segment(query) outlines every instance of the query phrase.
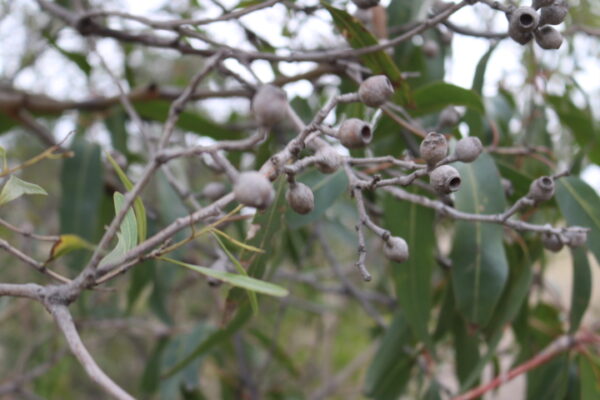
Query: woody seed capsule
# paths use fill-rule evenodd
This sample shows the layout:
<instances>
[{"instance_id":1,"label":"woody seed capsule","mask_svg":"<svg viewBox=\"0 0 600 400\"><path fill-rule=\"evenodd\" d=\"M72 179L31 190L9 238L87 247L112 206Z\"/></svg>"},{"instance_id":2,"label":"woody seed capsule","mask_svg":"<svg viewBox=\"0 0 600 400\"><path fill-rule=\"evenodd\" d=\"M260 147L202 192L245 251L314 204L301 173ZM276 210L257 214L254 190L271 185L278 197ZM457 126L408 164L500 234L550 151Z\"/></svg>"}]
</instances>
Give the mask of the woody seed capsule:
<instances>
[{"instance_id":1,"label":"woody seed capsule","mask_svg":"<svg viewBox=\"0 0 600 400\"><path fill-rule=\"evenodd\" d=\"M555 0L533 0L532 5L533 8L537 10L543 7L545 7L549 6L553 4Z\"/></svg>"},{"instance_id":2,"label":"woody seed capsule","mask_svg":"<svg viewBox=\"0 0 600 400\"><path fill-rule=\"evenodd\" d=\"M286 199L292 209L296 212L300 214L305 214L309 213L313 210L314 206L314 196L312 190L306 185L302 183L298 182L290 183L290 186L286 194Z\"/></svg>"},{"instance_id":3,"label":"woody seed capsule","mask_svg":"<svg viewBox=\"0 0 600 400\"><path fill-rule=\"evenodd\" d=\"M358 93L360 101L366 105L372 107L378 107L384 104L394 93L394 89L388 77L384 75L376 75L364 80L359 87Z\"/></svg>"},{"instance_id":4,"label":"woody seed capsule","mask_svg":"<svg viewBox=\"0 0 600 400\"><path fill-rule=\"evenodd\" d=\"M469 163L475 161L481 153L483 149L483 145L478 137L469 136L461 139L458 141L455 147L454 153L458 161Z\"/></svg>"},{"instance_id":5,"label":"woody seed capsule","mask_svg":"<svg viewBox=\"0 0 600 400\"><path fill-rule=\"evenodd\" d=\"M562 35L555 29L548 25L546 25L541 28L534 31L535 40L540 47L544 49L557 49L561 47L563 40Z\"/></svg>"},{"instance_id":6,"label":"woody seed capsule","mask_svg":"<svg viewBox=\"0 0 600 400\"><path fill-rule=\"evenodd\" d=\"M540 24L543 25L548 24L553 25L557 25L563 22L566 17L568 13L568 4L563 0L557 0L554 4L547 7L542 8L541 11Z\"/></svg>"},{"instance_id":7,"label":"woody seed capsule","mask_svg":"<svg viewBox=\"0 0 600 400\"><path fill-rule=\"evenodd\" d=\"M393 236L388 239L384 244L383 249L384 255L389 259L396 262L401 263L406 261L409 257L409 249L407 244L405 240L401 237Z\"/></svg>"},{"instance_id":8,"label":"woody seed capsule","mask_svg":"<svg viewBox=\"0 0 600 400\"><path fill-rule=\"evenodd\" d=\"M544 247L545 248L553 252L557 252L561 250L563 247L563 243L559 235L553 233L545 232L542 235L542 243Z\"/></svg>"},{"instance_id":9,"label":"woody seed capsule","mask_svg":"<svg viewBox=\"0 0 600 400\"><path fill-rule=\"evenodd\" d=\"M511 12L509 20L509 35L512 39L521 44L525 44L531 40L533 36L532 32L538 25L540 21L540 16L532 7L520 7Z\"/></svg>"},{"instance_id":10,"label":"woody seed capsule","mask_svg":"<svg viewBox=\"0 0 600 400\"><path fill-rule=\"evenodd\" d=\"M434 132L430 132L421 143L420 148L420 152L421 156L429 166L433 166L446 157L448 153L448 144L446 138L441 134Z\"/></svg>"},{"instance_id":11,"label":"woody seed capsule","mask_svg":"<svg viewBox=\"0 0 600 400\"><path fill-rule=\"evenodd\" d=\"M344 121L341 125L338 131L338 136L341 143L348 148L358 148L363 147L370 143L372 139L372 131L369 124L357 118L351 118Z\"/></svg>"},{"instance_id":12,"label":"woody seed capsule","mask_svg":"<svg viewBox=\"0 0 600 400\"><path fill-rule=\"evenodd\" d=\"M554 181L551 177L543 176L538 178L531 183L529 191L527 197L537 203L549 200L553 197L555 190L555 186Z\"/></svg>"},{"instance_id":13,"label":"woody seed capsule","mask_svg":"<svg viewBox=\"0 0 600 400\"><path fill-rule=\"evenodd\" d=\"M578 227L571 227L564 232L564 235L567 241L568 246L573 247L580 247L584 245L587 241L587 229Z\"/></svg>"},{"instance_id":14,"label":"woody seed capsule","mask_svg":"<svg viewBox=\"0 0 600 400\"><path fill-rule=\"evenodd\" d=\"M329 146L325 146L318 150L315 155L318 157L318 161L316 161L316 166L321 172L329 174L334 172L338 169L342 162L342 158L333 147Z\"/></svg>"},{"instance_id":15,"label":"woody seed capsule","mask_svg":"<svg viewBox=\"0 0 600 400\"><path fill-rule=\"evenodd\" d=\"M257 91L252 100L251 109L258 124L264 127L271 127L284 119L287 114L287 98L285 93L282 89L272 85L263 85Z\"/></svg>"},{"instance_id":16,"label":"woody seed capsule","mask_svg":"<svg viewBox=\"0 0 600 400\"><path fill-rule=\"evenodd\" d=\"M434 40L427 40L423 43L422 48L422 50L425 56L432 58L436 57L439 53L440 49L438 43Z\"/></svg>"},{"instance_id":17,"label":"woody seed capsule","mask_svg":"<svg viewBox=\"0 0 600 400\"><path fill-rule=\"evenodd\" d=\"M455 107L449 106L444 109L440 114L439 119L439 125L442 127L452 127L456 125L460 122L461 117Z\"/></svg>"},{"instance_id":18,"label":"woody seed capsule","mask_svg":"<svg viewBox=\"0 0 600 400\"><path fill-rule=\"evenodd\" d=\"M239 175L233 189L235 200L242 204L259 209L265 209L272 203L275 196L275 193L271 183L264 175L256 171L249 171L239 174Z\"/></svg>"},{"instance_id":19,"label":"woody seed capsule","mask_svg":"<svg viewBox=\"0 0 600 400\"><path fill-rule=\"evenodd\" d=\"M437 192L441 194L448 194L459 190L461 183L461 178L459 172L454 167L447 165L443 165L430 172L430 183Z\"/></svg>"},{"instance_id":20,"label":"woody seed capsule","mask_svg":"<svg viewBox=\"0 0 600 400\"><path fill-rule=\"evenodd\" d=\"M208 200L214 201L226 194L227 190L226 186L220 182L210 182L205 185L202 191L202 196Z\"/></svg>"}]
</instances>

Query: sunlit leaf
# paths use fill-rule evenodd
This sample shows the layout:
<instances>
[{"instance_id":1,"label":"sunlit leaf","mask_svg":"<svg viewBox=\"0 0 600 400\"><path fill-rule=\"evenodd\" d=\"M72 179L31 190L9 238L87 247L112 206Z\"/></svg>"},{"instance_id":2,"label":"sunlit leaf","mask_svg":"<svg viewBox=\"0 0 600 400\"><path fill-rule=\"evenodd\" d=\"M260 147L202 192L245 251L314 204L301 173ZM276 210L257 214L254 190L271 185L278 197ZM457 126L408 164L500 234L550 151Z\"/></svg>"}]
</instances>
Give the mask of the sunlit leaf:
<instances>
[{"instance_id":1,"label":"sunlit leaf","mask_svg":"<svg viewBox=\"0 0 600 400\"><path fill-rule=\"evenodd\" d=\"M62 234L59 238L54 244L51 249L49 258L47 262L58 258L75 250L84 249L90 250L94 251L94 246L90 243L84 239L76 235L72 234Z\"/></svg>"},{"instance_id":2,"label":"sunlit leaf","mask_svg":"<svg viewBox=\"0 0 600 400\"><path fill-rule=\"evenodd\" d=\"M3 205L24 195L47 195L47 192L41 187L39 185L24 181L12 174L9 179L3 187L0 193L0 205Z\"/></svg>"},{"instance_id":3,"label":"sunlit leaf","mask_svg":"<svg viewBox=\"0 0 600 400\"><path fill-rule=\"evenodd\" d=\"M138 237L136 219L133 210L129 208L120 226L119 232L117 234L117 243L114 249L102 259L99 265L102 266L118 260L125 254L136 246ZM123 207L124 197L121 193L115 192L114 195L114 201L115 213L119 214Z\"/></svg>"}]
</instances>

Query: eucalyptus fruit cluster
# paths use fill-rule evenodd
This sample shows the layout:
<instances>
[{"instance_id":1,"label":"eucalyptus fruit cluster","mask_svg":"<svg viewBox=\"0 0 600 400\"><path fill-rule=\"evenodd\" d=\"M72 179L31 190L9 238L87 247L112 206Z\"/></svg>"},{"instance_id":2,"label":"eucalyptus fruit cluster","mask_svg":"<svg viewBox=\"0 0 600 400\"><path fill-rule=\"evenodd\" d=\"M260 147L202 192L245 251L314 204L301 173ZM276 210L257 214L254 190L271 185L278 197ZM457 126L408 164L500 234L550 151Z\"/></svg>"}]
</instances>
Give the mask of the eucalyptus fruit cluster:
<instances>
[{"instance_id":1,"label":"eucalyptus fruit cluster","mask_svg":"<svg viewBox=\"0 0 600 400\"><path fill-rule=\"evenodd\" d=\"M524 45L528 43L534 38L537 44L544 49L558 49L562 45L563 39L562 35L551 25L557 25L563 22L568 12L568 5L566 0L534 0L531 7L521 7L515 8L506 13L509 24L508 35L519 44Z\"/></svg>"}]
</instances>

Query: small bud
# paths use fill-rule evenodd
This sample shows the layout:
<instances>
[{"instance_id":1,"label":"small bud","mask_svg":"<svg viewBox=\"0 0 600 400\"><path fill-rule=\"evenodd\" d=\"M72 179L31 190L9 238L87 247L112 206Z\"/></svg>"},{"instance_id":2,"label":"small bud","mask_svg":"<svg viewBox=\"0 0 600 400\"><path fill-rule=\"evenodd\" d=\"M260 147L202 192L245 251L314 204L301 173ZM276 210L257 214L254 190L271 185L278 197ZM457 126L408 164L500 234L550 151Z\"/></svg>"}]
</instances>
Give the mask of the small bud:
<instances>
[{"instance_id":1,"label":"small bud","mask_svg":"<svg viewBox=\"0 0 600 400\"><path fill-rule=\"evenodd\" d=\"M461 182L461 178L459 172L453 167L448 165L444 165L437 168L430 172L430 183L437 192L441 194L448 194L456 191L460 188Z\"/></svg>"},{"instance_id":2,"label":"small bud","mask_svg":"<svg viewBox=\"0 0 600 400\"><path fill-rule=\"evenodd\" d=\"M365 146L371 142L373 134L369 124L357 118L351 118L344 121L341 125L338 131L338 138L343 145L348 148L360 148Z\"/></svg>"},{"instance_id":3,"label":"small bud","mask_svg":"<svg viewBox=\"0 0 600 400\"><path fill-rule=\"evenodd\" d=\"M452 43L453 37L454 35L452 31L448 29L447 29L441 33L440 39L442 43L446 45L450 45Z\"/></svg>"},{"instance_id":4,"label":"small bud","mask_svg":"<svg viewBox=\"0 0 600 400\"><path fill-rule=\"evenodd\" d=\"M547 7L552 5L553 4L555 0L533 0L532 5L533 8L537 10L543 7Z\"/></svg>"},{"instance_id":5,"label":"small bud","mask_svg":"<svg viewBox=\"0 0 600 400\"><path fill-rule=\"evenodd\" d=\"M360 101L371 107L378 107L386 102L394 93L394 89L388 77L384 75L376 75L364 80L359 87L358 93Z\"/></svg>"},{"instance_id":6,"label":"small bud","mask_svg":"<svg viewBox=\"0 0 600 400\"><path fill-rule=\"evenodd\" d=\"M272 85L263 85L257 91L252 100L251 109L258 124L264 127L271 127L284 119L287 114L287 98L285 93L282 89Z\"/></svg>"},{"instance_id":7,"label":"small bud","mask_svg":"<svg viewBox=\"0 0 600 400\"><path fill-rule=\"evenodd\" d=\"M549 200L553 197L555 190L555 185L554 181L551 177L543 176L533 181L530 187L527 197L537 203Z\"/></svg>"},{"instance_id":8,"label":"small bud","mask_svg":"<svg viewBox=\"0 0 600 400\"><path fill-rule=\"evenodd\" d=\"M352 0L352 1L358 8L363 9L367 9L375 6L379 4L379 0Z\"/></svg>"},{"instance_id":9,"label":"small bud","mask_svg":"<svg viewBox=\"0 0 600 400\"><path fill-rule=\"evenodd\" d=\"M563 236L565 237L567 245L573 248L583 246L587 241L587 237L588 229L579 227L570 227L564 232Z\"/></svg>"},{"instance_id":10,"label":"small bud","mask_svg":"<svg viewBox=\"0 0 600 400\"><path fill-rule=\"evenodd\" d=\"M568 4L563 0L557 0L554 4L547 7L542 8L541 11L540 24L543 25L549 24L552 25L557 25L563 22L566 17L568 13Z\"/></svg>"},{"instance_id":11,"label":"small bud","mask_svg":"<svg viewBox=\"0 0 600 400\"><path fill-rule=\"evenodd\" d=\"M533 36L532 32L539 25L540 18L537 12L532 7L520 7L511 12L509 22L509 36L517 42L523 45L529 42Z\"/></svg>"},{"instance_id":12,"label":"small bud","mask_svg":"<svg viewBox=\"0 0 600 400\"><path fill-rule=\"evenodd\" d=\"M429 166L433 166L446 157L448 153L448 144L446 139L444 135L434 132L430 132L421 143L420 148L420 152L421 156Z\"/></svg>"},{"instance_id":13,"label":"small bud","mask_svg":"<svg viewBox=\"0 0 600 400\"><path fill-rule=\"evenodd\" d=\"M546 25L538 29L534 32L535 39L537 43L541 48L546 49L557 49L561 47L563 40L562 35L555 29L548 25Z\"/></svg>"},{"instance_id":14,"label":"small bud","mask_svg":"<svg viewBox=\"0 0 600 400\"><path fill-rule=\"evenodd\" d=\"M202 196L208 200L214 201L225 195L227 191L227 187L223 183L219 182L210 182L205 185L202 191Z\"/></svg>"},{"instance_id":15,"label":"small bud","mask_svg":"<svg viewBox=\"0 0 600 400\"><path fill-rule=\"evenodd\" d=\"M290 186L286 194L286 199L291 207L294 211L300 214L305 214L309 213L313 210L314 206L314 196L312 190L306 185L302 183L298 182L290 183Z\"/></svg>"},{"instance_id":16,"label":"small bud","mask_svg":"<svg viewBox=\"0 0 600 400\"><path fill-rule=\"evenodd\" d=\"M439 47L438 43L434 40L429 39L425 41L422 46L422 50L425 56L429 58L433 58L439 55L440 48Z\"/></svg>"},{"instance_id":17,"label":"small bud","mask_svg":"<svg viewBox=\"0 0 600 400\"><path fill-rule=\"evenodd\" d=\"M458 161L469 163L475 161L481 153L483 149L483 145L478 137L470 136L461 139L458 141L455 147L454 153Z\"/></svg>"},{"instance_id":18,"label":"small bud","mask_svg":"<svg viewBox=\"0 0 600 400\"><path fill-rule=\"evenodd\" d=\"M553 252L557 252L561 250L563 247L563 243L559 235L553 233L545 232L541 236L543 247Z\"/></svg>"},{"instance_id":19,"label":"small bud","mask_svg":"<svg viewBox=\"0 0 600 400\"><path fill-rule=\"evenodd\" d=\"M501 182L504 192L505 196L508 197L512 196L514 193L514 188L512 183L509 179L503 178L501 178Z\"/></svg>"},{"instance_id":20,"label":"small bud","mask_svg":"<svg viewBox=\"0 0 600 400\"><path fill-rule=\"evenodd\" d=\"M461 117L455 107L449 106L444 109L440 114L439 119L439 125L442 127L453 127L457 125L460 121Z\"/></svg>"},{"instance_id":21,"label":"small bud","mask_svg":"<svg viewBox=\"0 0 600 400\"><path fill-rule=\"evenodd\" d=\"M325 146L318 150L315 155L319 158L316 163L316 167L323 173L327 173L327 174L335 172L340 166L342 162L342 158L333 147L329 146Z\"/></svg>"},{"instance_id":22,"label":"small bud","mask_svg":"<svg viewBox=\"0 0 600 400\"><path fill-rule=\"evenodd\" d=\"M385 256L389 259L396 262L401 263L406 261L409 257L409 251L408 246L406 242L402 237L392 236L384 243L383 250Z\"/></svg>"},{"instance_id":23,"label":"small bud","mask_svg":"<svg viewBox=\"0 0 600 400\"><path fill-rule=\"evenodd\" d=\"M233 190L235 200L242 204L259 209L265 209L274 201L275 193L271 183L264 175L256 171L249 171L239 174Z\"/></svg>"}]
</instances>

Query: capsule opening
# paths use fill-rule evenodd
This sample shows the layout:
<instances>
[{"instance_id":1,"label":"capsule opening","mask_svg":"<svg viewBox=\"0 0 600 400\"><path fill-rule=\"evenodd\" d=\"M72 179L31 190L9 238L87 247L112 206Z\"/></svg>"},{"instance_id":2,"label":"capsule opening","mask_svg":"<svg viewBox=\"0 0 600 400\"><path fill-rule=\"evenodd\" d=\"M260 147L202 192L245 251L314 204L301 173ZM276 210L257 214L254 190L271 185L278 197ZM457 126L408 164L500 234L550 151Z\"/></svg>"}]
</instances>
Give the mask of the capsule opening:
<instances>
[{"instance_id":1,"label":"capsule opening","mask_svg":"<svg viewBox=\"0 0 600 400\"><path fill-rule=\"evenodd\" d=\"M364 125L361 129L360 131L361 137L364 143L368 143L371 141L372 137L372 132L370 126L366 125Z\"/></svg>"},{"instance_id":2,"label":"capsule opening","mask_svg":"<svg viewBox=\"0 0 600 400\"><path fill-rule=\"evenodd\" d=\"M550 189L553 185L553 180L549 177L546 176L541 178L541 183L544 188Z\"/></svg>"},{"instance_id":3,"label":"capsule opening","mask_svg":"<svg viewBox=\"0 0 600 400\"><path fill-rule=\"evenodd\" d=\"M519 21L522 26L526 28L528 28L532 26L534 22L534 16L528 13L524 13L519 17Z\"/></svg>"},{"instance_id":4,"label":"capsule opening","mask_svg":"<svg viewBox=\"0 0 600 400\"><path fill-rule=\"evenodd\" d=\"M459 177L454 177L450 179L448 183L449 188L451 191L455 191L458 190L461 184L461 178Z\"/></svg>"}]
</instances>

